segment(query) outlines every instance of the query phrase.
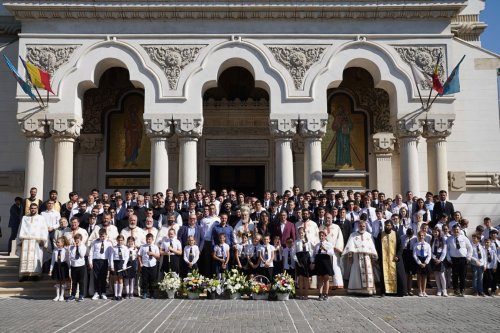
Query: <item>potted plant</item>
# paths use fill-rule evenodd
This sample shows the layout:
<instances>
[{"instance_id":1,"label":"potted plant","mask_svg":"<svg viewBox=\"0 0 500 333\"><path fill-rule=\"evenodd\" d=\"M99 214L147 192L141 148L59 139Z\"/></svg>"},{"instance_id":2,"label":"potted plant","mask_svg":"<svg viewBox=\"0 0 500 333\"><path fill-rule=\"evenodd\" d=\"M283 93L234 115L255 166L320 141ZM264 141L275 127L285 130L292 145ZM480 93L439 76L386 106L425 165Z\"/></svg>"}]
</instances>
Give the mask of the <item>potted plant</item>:
<instances>
[{"instance_id":1,"label":"potted plant","mask_svg":"<svg viewBox=\"0 0 500 333\"><path fill-rule=\"evenodd\" d=\"M213 279L207 279L207 289L206 287L207 294L207 298L210 299L214 299L218 296L222 294L223 290L222 286L221 281L215 278L211 278Z\"/></svg>"},{"instance_id":2,"label":"potted plant","mask_svg":"<svg viewBox=\"0 0 500 333\"><path fill-rule=\"evenodd\" d=\"M260 281L252 280L250 285L250 289L252 297L255 300L267 300L269 297L269 293L271 289L271 285L265 282Z\"/></svg>"},{"instance_id":3,"label":"potted plant","mask_svg":"<svg viewBox=\"0 0 500 333\"><path fill-rule=\"evenodd\" d=\"M183 290L187 293L188 299L199 299L200 294L206 290L207 285L206 278L197 271L199 270L193 270L187 277L183 279Z\"/></svg>"},{"instance_id":4,"label":"potted plant","mask_svg":"<svg viewBox=\"0 0 500 333\"><path fill-rule=\"evenodd\" d=\"M272 290L276 295L278 300L283 301L289 299L290 294L295 292L295 288L294 279L290 275L285 272L281 274L276 275L273 286L272 285Z\"/></svg>"},{"instance_id":5,"label":"potted plant","mask_svg":"<svg viewBox=\"0 0 500 333\"><path fill-rule=\"evenodd\" d=\"M181 285L181 280L179 276L174 272L165 272L164 275L163 279L160 281L158 285L160 290L166 292L168 297L169 298L173 298L175 297L175 293L177 292Z\"/></svg>"},{"instance_id":6,"label":"potted plant","mask_svg":"<svg viewBox=\"0 0 500 333\"><path fill-rule=\"evenodd\" d=\"M224 284L223 282L225 292L228 294L230 299L237 299L241 298L241 293L245 292L248 287L248 281L246 276L242 273L240 273L237 269L233 269L225 272L224 277Z\"/></svg>"}]
</instances>

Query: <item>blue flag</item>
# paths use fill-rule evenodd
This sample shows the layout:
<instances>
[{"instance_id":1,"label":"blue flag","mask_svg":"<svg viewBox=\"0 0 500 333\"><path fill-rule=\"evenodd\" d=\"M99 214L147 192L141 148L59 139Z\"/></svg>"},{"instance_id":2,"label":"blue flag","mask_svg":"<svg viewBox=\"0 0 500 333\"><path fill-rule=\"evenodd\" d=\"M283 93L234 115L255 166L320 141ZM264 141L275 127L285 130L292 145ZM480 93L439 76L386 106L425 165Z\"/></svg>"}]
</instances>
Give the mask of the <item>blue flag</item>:
<instances>
[{"instance_id":1,"label":"blue flag","mask_svg":"<svg viewBox=\"0 0 500 333\"><path fill-rule=\"evenodd\" d=\"M465 54L453 70L447 79L443 86L443 93L440 95L446 95L453 94L459 92L460 92L459 70L460 65L465 57Z\"/></svg>"},{"instance_id":2,"label":"blue flag","mask_svg":"<svg viewBox=\"0 0 500 333\"><path fill-rule=\"evenodd\" d=\"M36 97L33 93L31 89L30 85L23 80L17 70L5 54L3 54L4 59L6 63L6 64L12 72L13 75L23 90L32 100L37 101Z\"/></svg>"}]
</instances>

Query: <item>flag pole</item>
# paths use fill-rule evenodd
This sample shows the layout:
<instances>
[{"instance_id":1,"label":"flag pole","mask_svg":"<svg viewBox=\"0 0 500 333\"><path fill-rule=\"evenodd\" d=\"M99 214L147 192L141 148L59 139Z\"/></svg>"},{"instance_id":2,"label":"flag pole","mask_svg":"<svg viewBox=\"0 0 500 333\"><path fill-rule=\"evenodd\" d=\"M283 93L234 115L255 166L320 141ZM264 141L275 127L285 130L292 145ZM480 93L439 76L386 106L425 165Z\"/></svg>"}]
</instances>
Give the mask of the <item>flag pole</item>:
<instances>
[{"instance_id":1,"label":"flag pole","mask_svg":"<svg viewBox=\"0 0 500 333\"><path fill-rule=\"evenodd\" d=\"M436 99L439 95L439 93L437 94L436 95L433 99L429 106L429 108L432 107L433 104Z\"/></svg>"},{"instance_id":2,"label":"flag pole","mask_svg":"<svg viewBox=\"0 0 500 333\"><path fill-rule=\"evenodd\" d=\"M424 109L424 105L423 101L419 87L418 82L414 82L416 83L416 87L418 92L419 98L422 106Z\"/></svg>"},{"instance_id":3,"label":"flag pole","mask_svg":"<svg viewBox=\"0 0 500 333\"><path fill-rule=\"evenodd\" d=\"M434 86L434 82L433 82L432 86L431 86L429 95L427 101L427 109L426 107L427 111L430 107L429 103L431 98L432 92ZM434 77L434 73L438 68L438 67L441 57L441 53L439 53L436 63L435 68L433 74ZM433 80L434 81L434 78Z\"/></svg>"},{"instance_id":4,"label":"flag pole","mask_svg":"<svg viewBox=\"0 0 500 333\"><path fill-rule=\"evenodd\" d=\"M44 105L43 99L40 94L39 91L36 86L32 85L36 92L38 96L39 97L42 104L42 107L45 108L45 103Z\"/></svg>"}]
</instances>

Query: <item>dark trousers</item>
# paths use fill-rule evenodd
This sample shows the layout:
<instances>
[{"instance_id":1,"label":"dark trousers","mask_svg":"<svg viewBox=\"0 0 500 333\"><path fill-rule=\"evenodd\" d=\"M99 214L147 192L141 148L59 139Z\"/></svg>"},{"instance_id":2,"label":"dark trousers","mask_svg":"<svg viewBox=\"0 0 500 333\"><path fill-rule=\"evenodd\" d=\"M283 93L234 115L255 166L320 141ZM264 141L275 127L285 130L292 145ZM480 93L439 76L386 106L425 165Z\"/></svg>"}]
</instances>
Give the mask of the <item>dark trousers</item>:
<instances>
[{"instance_id":1,"label":"dark trousers","mask_svg":"<svg viewBox=\"0 0 500 333\"><path fill-rule=\"evenodd\" d=\"M454 290L458 290L463 291L465 288L466 266L466 258L460 257L453 257L451 258L452 262L452 282Z\"/></svg>"},{"instance_id":2,"label":"dark trousers","mask_svg":"<svg viewBox=\"0 0 500 333\"><path fill-rule=\"evenodd\" d=\"M77 284L78 284L79 290L79 296L81 297L85 297L84 286L85 272L86 274L85 264L84 266L76 267L71 267L71 281L72 279L71 295L74 296L76 295Z\"/></svg>"},{"instance_id":3,"label":"dark trousers","mask_svg":"<svg viewBox=\"0 0 500 333\"><path fill-rule=\"evenodd\" d=\"M485 293L490 291L487 290L490 288L491 288L491 292L494 294L496 290L496 287L495 274L493 271L493 269L487 269L484 271L483 280L483 289Z\"/></svg>"},{"instance_id":4,"label":"dark trousers","mask_svg":"<svg viewBox=\"0 0 500 333\"><path fill-rule=\"evenodd\" d=\"M272 282L273 280L273 267L260 267L259 269L259 273L267 278Z\"/></svg>"},{"instance_id":5,"label":"dark trousers","mask_svg":"<svg viewBox=\"0 0 500 333\"><path fill-rule=\"evenodd\" d=\"M11 234L9 238L8 245L8 253L9 255L12 249L12 241L16 239L17 238L17 234L18 232L19 226L15 226L17 227L11 227Z\"/></svg>"},{"instance_id":6,"label":"dark trousers","mask_svg":"<svg viewBox=\"0 0 500 333\"><path fill-rule=\"evenodd\" d=\"M98 293L100 295L106 294L106 283L108 268L108 261L104 259L93 259L92 266L94 281L94 291Z\"/></svg>"},{"instance_id":7,"label":"dark trousers","mask_svg":"<svg viewBox=\"0 0 500 333\"><path fill-rule=\"evenodd\" d=\"M149 291L150 294L152 294L154 285L156 284L157 268L156 266L150 267L148 267L142 266L141 271L141 284L142 294L143 294Z\"/></svg>"},{"instance_id":8,"label":"dark trousers","mask_svg":"<svg viewBox=\"0 0 500 333\"><path fill-rule=\"evenodd\" d=\"M211 258L212 250L212 244L210 241L206 241L205 240L203 249L201 250L200 257L198 263L200 274L204 275L205 276L212 276L213 272L212 267L212 256Z\"/></svg>"}]
</instances>

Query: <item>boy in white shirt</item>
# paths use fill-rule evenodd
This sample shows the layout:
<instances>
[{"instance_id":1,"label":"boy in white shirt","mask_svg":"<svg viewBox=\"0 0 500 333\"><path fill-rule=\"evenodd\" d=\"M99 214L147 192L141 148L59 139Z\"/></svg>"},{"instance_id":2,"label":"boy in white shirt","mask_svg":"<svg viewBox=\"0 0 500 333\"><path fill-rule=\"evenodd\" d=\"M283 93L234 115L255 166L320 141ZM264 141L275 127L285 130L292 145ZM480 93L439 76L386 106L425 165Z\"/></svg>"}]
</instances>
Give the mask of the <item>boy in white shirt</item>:
<instances>
[{"instance_id":1,"label":"boy in white shirt","mask_svg":"<svg viewBox=\"0 0 500 333\"><path fill-rule=\"evenodd\" d=\"M154 240L154 236L151 234L146 234L146 244L141 246L138 254L138 258L139 266L141 269L141 279L142 299L147 299L148 297L152 299L154 298L154 292L153 288L157 281L157 271L156 264L157 266L157 261L160 257L160 253L159 249L157 245L153 244Z\"/></svg>"}]
</instances>

